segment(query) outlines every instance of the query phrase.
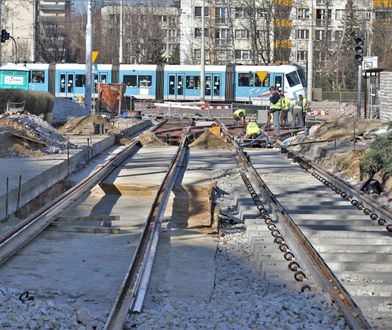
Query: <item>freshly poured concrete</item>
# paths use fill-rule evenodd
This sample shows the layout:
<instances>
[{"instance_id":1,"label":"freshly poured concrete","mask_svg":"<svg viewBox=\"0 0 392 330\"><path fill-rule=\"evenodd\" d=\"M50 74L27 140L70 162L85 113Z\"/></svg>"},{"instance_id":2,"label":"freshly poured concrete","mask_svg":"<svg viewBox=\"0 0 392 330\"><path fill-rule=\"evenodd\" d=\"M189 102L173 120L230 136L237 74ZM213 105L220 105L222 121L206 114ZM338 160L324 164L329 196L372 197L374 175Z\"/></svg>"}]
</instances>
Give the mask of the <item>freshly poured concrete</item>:
<instances>
[{"instance_id":1,"label":"freshly poured concrete","mask_svg":"<svg viewBox=\"0 0 392 330\"><path fill-rule=\"evenodd\" d=\"M391 321L392 303L392 269L391 265L392 257L392 233L386 231L384 226L379 226L364 214L302 169L276 151L257 151L253 150L247 150L254 166L268 186L291 217L316 248L332 270L337 274L352 295L361 298L360 307L365 311L374 310L371 306L373 297L383 297L382 302L389 314L370 313L365 315L376 325L383 327ZM355 275L365 272L372 272L372 277L363 277ZM372 278L379 278L379 283L373 283Z\"/></svg>"}]
</instances>

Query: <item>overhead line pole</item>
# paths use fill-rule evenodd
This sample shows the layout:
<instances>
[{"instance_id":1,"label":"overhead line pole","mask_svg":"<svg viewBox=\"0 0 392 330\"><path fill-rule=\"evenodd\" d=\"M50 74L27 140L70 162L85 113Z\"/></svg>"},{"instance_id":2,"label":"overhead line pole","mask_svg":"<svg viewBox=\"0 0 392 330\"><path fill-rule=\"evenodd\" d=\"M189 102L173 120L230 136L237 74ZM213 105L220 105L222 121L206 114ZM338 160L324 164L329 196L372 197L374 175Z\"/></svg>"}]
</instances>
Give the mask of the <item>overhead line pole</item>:
<instances>
[{"instance_id":1,"label":"overhead line pole","mask_svg":"<svg viewBox=\"0 0 392 330\"><path fill-rule=\"evenodd\" d=\"M202 24L201 43L201 69L200 88L200 100L202 103L205 99L205 0L203 0L202 7L202 19L201 26Z\"/></svg>"},{"instance_id":2,"label":"overhead line pole","mask_svg":"<svg viewBox=\"0 0 392 330\"><path fill-rule=\"evenodd\" d=\"M86 37L86 62L85 60L86 65L85 88L85 108L90 114L92 111L91 100L92 102L92 16L93 0L87 0L87 14Z\"/></svg>"},{"instance_id":3,"label":"overhead line pole","mask_svg":"<svg viewBox=\"0 0 392 330\"><path fill-rule=\"evenodd\" d=\"M311 1L310 12L310 29L309 33L308 52L308 58L307 79L307 83L308 81L307 88L307 99L312 102L313 81L313 57L314 27L314 0L309 0Z\"/></svg>"},{"instance_id":4,"label":"overhead line pole","mask_svg":"<svg viewBox=\"0 0 392 330\"><path fill-rule=\"evenodd\" d=\"M120 15L119 37L119 63L120 65L123 61L123 0L120 0Z\"/></svg>"}]
</instances>

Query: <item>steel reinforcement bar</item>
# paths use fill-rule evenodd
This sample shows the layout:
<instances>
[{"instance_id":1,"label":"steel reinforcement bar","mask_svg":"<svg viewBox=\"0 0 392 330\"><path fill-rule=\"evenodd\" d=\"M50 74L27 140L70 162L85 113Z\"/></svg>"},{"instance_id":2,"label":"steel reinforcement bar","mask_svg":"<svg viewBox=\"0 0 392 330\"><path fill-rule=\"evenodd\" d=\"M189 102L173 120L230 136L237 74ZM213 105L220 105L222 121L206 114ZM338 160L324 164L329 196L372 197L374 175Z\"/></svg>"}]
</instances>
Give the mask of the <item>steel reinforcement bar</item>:
<instances>
[{"instance_id":1,"label":"steel reinforcement bar","mask_svg":"<svg viewBox=\"0 0 392 330\"><path fill-rule=\"evenodd\" d=\"M185 157L187 137L190 130L190 125L185 131L180 145L174 157L162 183L157 193L145 225L141 238L116 299L106 323L105 329L110 330L118 330L122 329L129 311L132 310L140 310L146 289L158 240L161 221L163 219L168 199L172 190Z\"/></svg>"},{"instance_id":2,"label":"steel reinforcement bar","mask_svg":"<svg viewBox=\"0 0 392 330\"><path fill-rule=\"evenodd\" d=\"M315 279L330 296L337 305L351 328L356 329L370 329L370 326L360 309L347 291L342 285L322 258L302 232L287 213L262 179L245 154L231 135L223 123L217 121L227 139L232 142L235 147L239 165L243 167L252 178L262 193L273 212L283 222L287 239L300 257L305 263L307 269L313 274Z\"/></svg>"},{"instance_id":3,"label":"steel reinforcement bar","mask_svg":"<svg viewBox=\"0 0 392 330\"><path fill-rule=\"evenodd\" d=\"M4 264L10 257L16 253L23 247L31 241L56 220L62 212L76 204L78 200L95 186L101 182L117 168L123 161L137 152L140 148L139 140L135 140L133 143L126 147L96 170L87 177L71 188L37 211L2 234L0 236L0 265ZM152 131L162 126L166 122L164 121L153 127Z\"/></svg>"}]
</instances>

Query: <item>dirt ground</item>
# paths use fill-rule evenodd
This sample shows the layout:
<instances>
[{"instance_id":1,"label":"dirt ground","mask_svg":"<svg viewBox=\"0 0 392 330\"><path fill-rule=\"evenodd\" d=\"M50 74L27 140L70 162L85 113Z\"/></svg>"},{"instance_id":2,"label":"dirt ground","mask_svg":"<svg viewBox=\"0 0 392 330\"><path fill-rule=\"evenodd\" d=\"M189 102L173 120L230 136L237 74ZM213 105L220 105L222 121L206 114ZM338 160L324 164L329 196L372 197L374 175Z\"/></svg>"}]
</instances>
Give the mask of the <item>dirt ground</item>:
<instances>
[{"instance_id":1,"label":"dirt ground","mask_svg":"<svg viewBox=\"0 0 392 330\"><path fill-rule=\"evenodd\" d=\"M189 145L189 147L196 150L209 149L224 149L228 150L233 148L232 144L228 143L227 143L209 131L205 131L202 135Z\"/></svg>"},{"instance_id":2,"label":"dirt ground","mask_svg":"<svg viewBox=\"0 0 392 330\"><path fill-rule=\"evenodd\" d=\"M308 136L298 136L292 140L290 149L304 155L330 171L340 176L350 182L359 185L369 178L361 172L360 167L362 159L364 158L372 143L378 135L386 133L386 125L376 120L354 120L351 118L340 118L342 119L328 121L320 125L316 125L312 127ZM385 180L382 179L382 173L378 173L373 177L378 180L384 185L385 193L388 199L392 199L392 177ZM354 135L355 137L355 146L354 143Z\"/></svg>"},{"instance_id":3,"label":"dirt ground","mask_svg":"<svg viewBox=\"0 0 392 330\"><path fill-rule=\"evenodd\" d=\"M167 146L167 144L165 143L157 137L155 133L150 132L146 132L142 134L139 139L143 146L154 147Z\"/></svg>"},{"instance_id":4,"label":"dirt ground","mask_svg":"<svg viewBox=\"0 0 392 330\"><path fill-rule=\"evenodd\" d=\"M11 133L0 130L0 157L40 157L46 154L41 150L46 146L40 143L36 143L30 140L23 139L22 137L16 136Z\"/></svg>"},{"instance_id":5,"label":"dirt ground","mask_svg":"<svg viewBox=\"0 0 392 330\"><path fill-rule=\"evenodd\" d=\"M111 125L109 121L103 117L99 115L91 115L89 116L85 116L74 118L70 120L62 126L59 130L62 134L63 133L83 134L83 131L95 124L104 125L106 129L113 133L118 133L117 129Z\"/></svg>"}]
</instances>

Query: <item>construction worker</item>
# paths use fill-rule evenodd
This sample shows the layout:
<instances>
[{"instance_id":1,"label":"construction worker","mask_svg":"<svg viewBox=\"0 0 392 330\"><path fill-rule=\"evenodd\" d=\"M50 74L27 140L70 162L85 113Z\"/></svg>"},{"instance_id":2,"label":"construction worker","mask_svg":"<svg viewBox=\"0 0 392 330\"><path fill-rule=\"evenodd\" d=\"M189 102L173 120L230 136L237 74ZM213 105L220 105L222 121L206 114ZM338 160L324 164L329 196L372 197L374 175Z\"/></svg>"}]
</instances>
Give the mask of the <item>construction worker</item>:
<instances>
[{"instance_id":1,"label":"construction worker","mask_svg":"<svg viewBox=\"0 0 392 330\"><path fill-rule=\"evenodd\" d=\"M296 127L299 126L303 128L305 123L304 120L306 117L307 101L303 96L302 94L299 94L297 99L293 107L293 120L292 127Z\"/></svg>"},{"instance_id":2,"label":"construction worker","mask_svg":"<svg viewBox=\"0 0 392 330\"><path fill-rule=\"evenodd\" d=\"M247 113L245 109L237 109L237 110L233 112L233 118L235 121L236 126L240 120L243 124L245 124L245 119L247 115Z\"/></svg>"},{"instance_id":3,"label":"construction worker","mask_svg":"<svg viewBox=\"0 0 392 330\"><path fill-rule=\"evenodd\" d=\"M279 91L280 95L282 100L283 106L280 116L280 125L283 126L287 126L288 122L288 115L290 108L290 100L289 98L285 96L284 91L280 90Z\"/></svg>"},{"instance_id":4,"label":"construction worker","mask_svg":"<svg viewBox=\"0 0 392 330\"><path fill-rule=\"evenodd\" d=\"M260 129L257 122L256 122L252 120L252 121L249 122L246 128L246 133L245 138L249 139L253 139L257 138L260 134Z\"/></svg>"},{"instance_id":5,"label":"construction worker","mask_svg":"<svg viewBox=\"0 0 392 330\"><path fill-rule=\"evenodd\" d=\"M275 136L279 136L280 134L280 125L279 123L280 113L283 108L283 102L278 92L275 87L271 87L270 90L270 94L271 96L269 100L270 102L270 108L269 112L272 113L274 125L274 130Z\"/></svg>"}]
</instances>

